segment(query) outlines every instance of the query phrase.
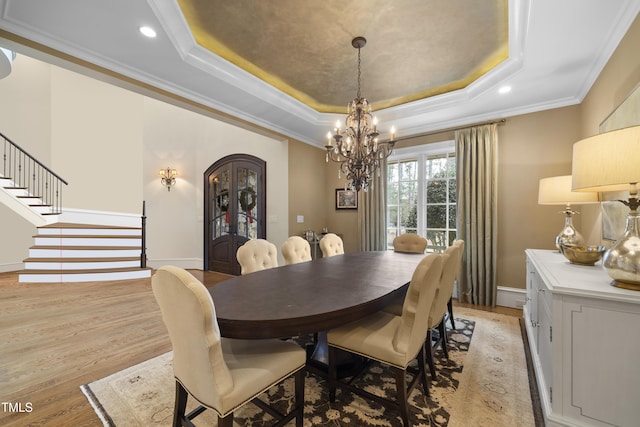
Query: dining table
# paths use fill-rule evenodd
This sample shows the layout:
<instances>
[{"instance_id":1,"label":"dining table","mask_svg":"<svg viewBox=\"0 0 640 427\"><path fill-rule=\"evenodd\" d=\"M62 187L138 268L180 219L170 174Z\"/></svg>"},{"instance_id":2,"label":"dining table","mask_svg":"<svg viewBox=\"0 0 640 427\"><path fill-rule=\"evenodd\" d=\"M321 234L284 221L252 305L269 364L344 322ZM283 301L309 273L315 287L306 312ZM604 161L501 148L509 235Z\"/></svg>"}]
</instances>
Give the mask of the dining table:
<instances>
[{"instance_id":1,"label":"dining table","mask_svg":"<svg viewBox=\"0 0 640 427\"><path fill-rule=\"evenodd\" d=\"M221 335L228 338L252 339L283 338L329 330L379 311L405 293L417 264L424 258L425 254L412 254L389 251L371 251L347 253L300 263L275 267L228 279L208 288L215 305L217 319Z\"/></svg>"},{"instance_id":2,"label":"dining table","mask_svg":"<svg viewBox=\"0 0 640 427\"><path fill-rule=\"evenodd\" d=\"M390 251L368 251L342 254L314 260L271 268L228 279L208 288L214 302L220 332L223 337L245 339L290 338L312 333L315 338L313 344L307 345L307 368L326 376L328 361L326 332L331 329L365 317L380 310L404 297L416 266L424 258L425 254L402 253ZM364 362L363 358L344 352L338 352L337 359L338 377L350 376L359 370Z\"/></svg>"}]
</instances>

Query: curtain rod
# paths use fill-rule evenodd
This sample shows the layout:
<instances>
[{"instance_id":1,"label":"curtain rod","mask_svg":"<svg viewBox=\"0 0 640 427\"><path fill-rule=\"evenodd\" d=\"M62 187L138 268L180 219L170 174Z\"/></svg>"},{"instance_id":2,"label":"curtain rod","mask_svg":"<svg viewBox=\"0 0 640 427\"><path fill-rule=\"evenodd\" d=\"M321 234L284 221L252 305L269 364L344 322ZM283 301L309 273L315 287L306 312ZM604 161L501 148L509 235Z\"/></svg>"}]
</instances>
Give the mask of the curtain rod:
<instances>
[{"instance_id":1,"label":"curtain rod","mask_svg":"<svg viewBox=\"0 0 640 427\"><path fill-rule=\"evenodd\" d=\"M481 122L467 125L460 127L454 127L431 131L427 132L404 137L397 138L396 141L409 140L432 135L454 131L467 129L478 126L487 125L493 124L502 125L506 123L506 119L502 119L485 122Z\"/></svg>"}]
</instances>

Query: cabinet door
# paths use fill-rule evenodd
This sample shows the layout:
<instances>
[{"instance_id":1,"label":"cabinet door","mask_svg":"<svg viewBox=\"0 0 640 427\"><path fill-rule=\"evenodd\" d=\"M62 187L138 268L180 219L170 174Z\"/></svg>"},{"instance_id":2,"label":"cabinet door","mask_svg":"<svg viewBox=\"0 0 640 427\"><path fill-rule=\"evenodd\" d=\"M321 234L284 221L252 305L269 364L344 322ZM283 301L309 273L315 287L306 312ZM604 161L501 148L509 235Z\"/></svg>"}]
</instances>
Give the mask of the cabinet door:
<instances>
[{"instance_id":1,"label":"cabinet door","mask_svg":"<svg viewBox=\"0 0 640 427\"><path fill-rule=\"evenodd\" d=\"M232 155L217 161L205 173L205 270L210 270L239 275L241 270L236 258L237 249L248 240L266 237L266 223L265 219L266 193L265 162L250 155Z\"/></svg>"}]
</instances>

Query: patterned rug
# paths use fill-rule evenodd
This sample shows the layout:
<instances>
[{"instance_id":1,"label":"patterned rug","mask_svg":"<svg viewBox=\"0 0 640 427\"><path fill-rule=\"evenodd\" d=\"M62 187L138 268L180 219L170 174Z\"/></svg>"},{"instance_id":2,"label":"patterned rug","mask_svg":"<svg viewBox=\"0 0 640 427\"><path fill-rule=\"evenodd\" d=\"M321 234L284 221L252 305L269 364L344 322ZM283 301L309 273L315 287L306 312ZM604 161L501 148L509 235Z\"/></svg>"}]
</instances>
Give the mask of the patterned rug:
<instances>
[{"instance_id":1,"label":"patterned rug","mask_svg":"<svg viewBox=\"0 0 640 427\"><path fill-rule=\"evenodd\" d=\"M431 384L431 397L423 395L421 384L417 385L410 397L410 420L414 426L535 426L521 329L517 318L503 315L456 307L456 330L449 332L449 360L439 350L435 355L437 375ZM172 354L170 352L81 387L104 426L171 426L175 385L172 372ZM402 426L398 413L338 388L335 403L329 403L326 380L307 372L305 383L305 426ZM395 390L395 382L389 369L380 364L373 363L367 373L353 383L373 393L393 398ZM270 426L274 420L254 405L249 403L235 413L235 426ZM293 378L265 392L262 399L275 403L284 412L288 411L293 393ZM216 425L216 418L212 411L206 411L193 421L197 426ZM303 346L307 338L302 336L296 340ZM189 399L188 411L194 408L193 399Z\"/></svg>"}]
</instances>

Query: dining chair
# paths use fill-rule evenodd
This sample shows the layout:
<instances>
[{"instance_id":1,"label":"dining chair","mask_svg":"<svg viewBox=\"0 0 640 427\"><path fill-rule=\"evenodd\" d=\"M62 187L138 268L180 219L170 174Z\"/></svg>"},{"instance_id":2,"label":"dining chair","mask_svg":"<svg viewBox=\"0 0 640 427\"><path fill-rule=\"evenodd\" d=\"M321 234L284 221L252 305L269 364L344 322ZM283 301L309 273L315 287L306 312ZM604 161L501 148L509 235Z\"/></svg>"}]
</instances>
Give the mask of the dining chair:
<instances>
[{"instance_id":1,"label":"dining chair","mask_svg":"<svg viewBox=\"0 0 640 427\"><path fill-rule=\"evenodd\" d=\"M328 233L323 236L319 243L322 252L324 257L328 257L337 255L344 254L344 247L342 239L337 235L333 233Z\"/></svg>"},{"instance_id":2,"label":"dining chair","mask_svg":"<svg viewBox=\"0 0 640 427\"><path fill-rule=\"evenodd\" d=\"M428 328L425 348L427 361L432 377L435 378L436 374L435 366L433 356L434 351L440 346L446 358L449 358L447 345L448 337L446 326L446 317L448 313L449 300L451 301L457 273L459 266L459 257L460 245L452 245L447 248L443 254L443 267L437 294L429 313L428 320ZM433 331L435 328L438 332L437 339L433 340Z\"/></svg>"},{"instance_id":3,"label":"dining chair","mask_svg":"<svg viewBox=\"0 0 640 427\"><path fill-rule=\"evenodd\" d=\"M408 399L416 384L421 379L425 395L429 396L429 380L426 374L424 349L427 332L427 322L431 306L435 297L442 270L442 255L438 254L426 255L414 271L404 302L402 314L398 316L382 311L334 329L327 332L329 371L329 396L331 401L335 400L337 386L399 411L404 425L409 426L408 413ZM391 400L371 393L353 385L353 379L347 382L337 380L336 367L336 349L354 353L371 360L375 360L391 367L395 374L396 390L396 400ZM408 364L418 357L418 370L407 387L406 375Z\"/></svg>"},{"instance_id":4,"label":"dining chair","mask_svg":"<svg viewBox=\"0 0 640 427\"><path fill-rule=\"evenodd\" d=\"M245 275L254 272L278 266L277 255L277 249L274 244L264 239L251 239L238 248L236 253L236 257L241 267L241 275Z\"/></svg>"},{"instance_id":5,"label":"dining chair","mask_svg":"<svg viewBox=\"0 0 640 427\"><path fill-rule=\"evenodd\" d=\"M308 241L299 236L291 236L285 241L281 247L281 251L287 265L301 262L312 261L310 245Z\"/></svg>"},{"instance_id":6,"label":"dining chair","mask_svg":"<svg viewBox=\"0 0 640 427\"><path fill-rule=\"evenodd\" d=\"M303 426L305 358L305 351L293 342L278 340L250 340L228 339L221 337L217 321L214 303L209 292L203 284L186 270L173 266L165 266L158 269L152 278L152 290L159 305L163 321L167 328L173 349L173 369L175 380L175 400L173 426L192 425L191 420L207 409L213 410L218 416L218 426L232 427L234 411L252 401L273 416L282 420L277 425L283 425L296 417L296 427ZM295 401L289 413L283 414L258 398L261 393L290 377L295 376ZM201 405L196 409L185 415L189 395Z\"/></svg>"},{"instance_id":7,"label":"dining chair","mask_svg":"<svg viewBox=\"0 0 640 427\"><path fill-rule=\"evenodd\" d=\"M393 242L394 252L413 253L424 253L426 249L427 245L427 241L425 238L413 233L404 233L394 238Z\"/></svg>"}]
</instances>

